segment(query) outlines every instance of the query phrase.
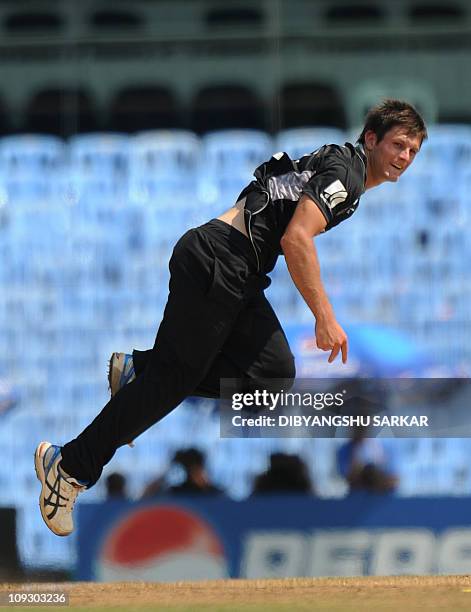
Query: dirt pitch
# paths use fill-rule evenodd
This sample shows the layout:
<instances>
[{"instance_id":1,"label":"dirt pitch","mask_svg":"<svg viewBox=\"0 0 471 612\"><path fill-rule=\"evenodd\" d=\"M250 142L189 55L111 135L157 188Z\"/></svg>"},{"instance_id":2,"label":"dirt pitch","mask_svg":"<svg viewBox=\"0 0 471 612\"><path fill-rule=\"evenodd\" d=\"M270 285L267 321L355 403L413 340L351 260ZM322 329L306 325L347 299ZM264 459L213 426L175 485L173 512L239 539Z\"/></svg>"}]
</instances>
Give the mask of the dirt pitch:
<instances>
[{"instance_id":1,"label":"dirt pitch","mask_svg":"<svg viewBox=\"0 0 471 612\"><path fill-rule=\"evenodd\" d=\"M36 592L68 592L70 599L69 607L90 611L119 609L131 612L139 610L167 610L172 612L217 611L278 612L328 610L335 612L392 610L399 611L436 609L453 611L458 610L471 610L471 576L428 576L427 577L305 578L270 580L233 580L198 582L184 582L168 584L144 583L73 583L21 585L17 584L0 584L0 594L23 591ZM64 607L27 607L9 606L1 609L60 610Z\"/></svg>"}]
</instances>

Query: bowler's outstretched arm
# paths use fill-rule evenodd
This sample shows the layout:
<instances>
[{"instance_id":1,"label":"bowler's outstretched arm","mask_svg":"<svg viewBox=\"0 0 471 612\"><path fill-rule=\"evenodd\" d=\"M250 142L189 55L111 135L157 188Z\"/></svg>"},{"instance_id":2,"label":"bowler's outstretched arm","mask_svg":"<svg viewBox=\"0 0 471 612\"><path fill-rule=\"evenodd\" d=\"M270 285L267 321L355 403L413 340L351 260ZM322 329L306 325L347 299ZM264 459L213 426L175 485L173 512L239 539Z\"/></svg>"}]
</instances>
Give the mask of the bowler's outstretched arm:
<instances>
[{"instance_id":1,"label":"bowler's outstretched arm","mask_svg":"<svg viewBox=\"0 0 471 612\"><path fill-rule=\"evenodd\" d=\"M348 346L347 335L338 323L322 282L318 257L313 238L323 231L327 225L327 221L317 204L308 195L303 195L298 204L291 220L281 240L281 245L291 277L316 319L316 338L317 346L323 350L330 350L329 362L333 361L341 350L343 364L347 361Z\"/></svg>"}]
</instances>

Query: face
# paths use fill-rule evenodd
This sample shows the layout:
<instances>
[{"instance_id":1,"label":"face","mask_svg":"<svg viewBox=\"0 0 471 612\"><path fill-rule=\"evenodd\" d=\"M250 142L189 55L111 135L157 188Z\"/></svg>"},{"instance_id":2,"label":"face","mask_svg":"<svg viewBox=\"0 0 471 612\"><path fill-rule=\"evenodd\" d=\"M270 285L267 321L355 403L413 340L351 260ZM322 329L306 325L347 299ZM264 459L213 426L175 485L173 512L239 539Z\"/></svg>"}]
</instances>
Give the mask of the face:
<instances>
[{"instance_id":1,"label":"face","mask_svg":"<svg viewBox=\"0 0 471 612\"><path fill-rule=\"evenodd\" d=\"M367 174L369 186L374 186L386 181L396 182L399 178L411 164L420 149L421 142L419 137L409 134L402 126L395 126L389 130L378 143L376 133L369 131L365 133L365 150L367 154L368 164Z\"/></svg>"}]
</instances>

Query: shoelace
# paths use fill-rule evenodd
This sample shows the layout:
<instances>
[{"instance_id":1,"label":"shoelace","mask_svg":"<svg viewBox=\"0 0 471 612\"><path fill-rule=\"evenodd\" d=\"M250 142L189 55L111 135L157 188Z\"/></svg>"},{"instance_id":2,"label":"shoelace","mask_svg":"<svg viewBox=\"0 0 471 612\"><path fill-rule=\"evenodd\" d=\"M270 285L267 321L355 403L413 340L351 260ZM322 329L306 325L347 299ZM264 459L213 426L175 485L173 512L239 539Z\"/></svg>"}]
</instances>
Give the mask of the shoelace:
<instances>
[{"instance_id":1,"label":"shoelace","mask_svg":"<svg viewBox=\"0 0 471 612\"><path fill-rule=\"evenodd\" d=\"M78 494L85 488L78 485L74 485L68 482L64 479L62 479L64 488L67 495L67 498L64 494L65 502L65 508L67 512L72 512Z\"/></svg>"}]
</instances>

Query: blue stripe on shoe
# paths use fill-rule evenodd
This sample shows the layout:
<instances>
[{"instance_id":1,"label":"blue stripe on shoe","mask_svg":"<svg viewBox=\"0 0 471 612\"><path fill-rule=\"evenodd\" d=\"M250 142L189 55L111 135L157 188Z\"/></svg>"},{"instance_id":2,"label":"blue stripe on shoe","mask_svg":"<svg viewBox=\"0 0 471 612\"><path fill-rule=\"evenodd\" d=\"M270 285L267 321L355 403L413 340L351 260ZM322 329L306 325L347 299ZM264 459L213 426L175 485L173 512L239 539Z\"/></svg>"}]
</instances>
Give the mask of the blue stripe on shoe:
<instances>
[{"instance_id":1,"label":"blue stripe on shoe","mask_svg":"<svg viewBox=\"0 0 471 612\"><path fill-rule=\"evenodd\" d=\"M52 449L54 449L51 459L48 461L47 465L44 465L44 467L46 474L48 473L52 465L61 451L61 446L52 445L51 446L46 452L43 459L43 463L46 458L47 453Z\"/></svg>"},{"instance_id":2,"label":"blue stripe on shoe","mask_svg":"<svg viewBox=\"0 0 471 612\"><path fill-rule=\"evenodd\" d=\"M121 388L127 384L135 375L133 360L131 355L125 355L125 361L122 373L120 378L119 387Z\"/></svg>"}]
</instances>

